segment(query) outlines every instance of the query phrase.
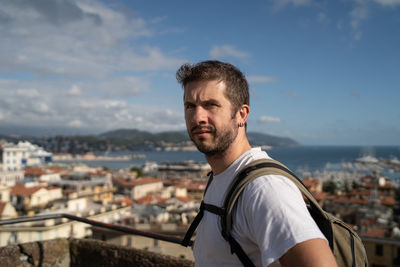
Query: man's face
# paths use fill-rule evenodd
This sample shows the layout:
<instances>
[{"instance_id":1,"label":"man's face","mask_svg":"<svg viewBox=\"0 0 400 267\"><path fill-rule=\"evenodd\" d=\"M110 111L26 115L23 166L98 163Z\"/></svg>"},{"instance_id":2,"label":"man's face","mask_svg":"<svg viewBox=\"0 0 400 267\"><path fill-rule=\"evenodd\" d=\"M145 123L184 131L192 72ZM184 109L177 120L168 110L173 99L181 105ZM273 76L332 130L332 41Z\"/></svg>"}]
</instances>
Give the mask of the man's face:
<instances>
[{"instance_id":1,"label":"man's face","mask_svg":"<svg viewBox=\"0 0 400 267\"><path fill-rule=\"evenodd\" d=\"M184 103L186 126L190 137L197 147L199 151L203 153L207 156L212 156L225 152L230 145L235 139L238 133L238 126L235 118L232 118L232 106L230 102L226 97L224 93L226 85L224 81L196 81L186 84L184 91Z\"/></svg>"}]
</instances>

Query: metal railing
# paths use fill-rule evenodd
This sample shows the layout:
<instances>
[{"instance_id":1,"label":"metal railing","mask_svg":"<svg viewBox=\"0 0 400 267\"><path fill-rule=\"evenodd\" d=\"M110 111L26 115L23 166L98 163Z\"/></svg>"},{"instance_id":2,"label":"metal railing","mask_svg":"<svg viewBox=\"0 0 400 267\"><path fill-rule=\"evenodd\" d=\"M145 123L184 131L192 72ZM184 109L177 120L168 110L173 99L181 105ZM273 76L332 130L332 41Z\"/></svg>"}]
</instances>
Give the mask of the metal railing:
<instances>
[{"instance_id":1,"label":"metal railing","mask_svg":"<svg viewBox=\"0 0 400 267\"><path fill-rule=\"evenodd\" d=\"M123 225L115 224L110 224L90 219L84 218L69 214L63 213L57 214L52 214L32 216L27 216L10 219L0 220L0 226L27 222L31 222L52 219L60 219L65 218L70 220L77 221L95 226L109 229L129 234L137 235L155 239L168 242L182 245L183 239L179 238L179 237L156 233L148 231L138 230L134 228ZM194 241L190 241L189 246L192 246L193 242Z\"/></svg>"}]
</instances>

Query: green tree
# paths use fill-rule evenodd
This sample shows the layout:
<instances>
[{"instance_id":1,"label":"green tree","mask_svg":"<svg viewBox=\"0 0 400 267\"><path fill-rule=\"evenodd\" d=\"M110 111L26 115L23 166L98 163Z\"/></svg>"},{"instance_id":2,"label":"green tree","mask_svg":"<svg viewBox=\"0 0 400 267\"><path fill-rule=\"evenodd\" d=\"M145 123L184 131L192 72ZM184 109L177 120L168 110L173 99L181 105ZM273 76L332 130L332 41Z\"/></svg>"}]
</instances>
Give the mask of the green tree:
<instances>
[{"instance_id":1,"label":"green tree","mask_svg":"<svg viewBox=\"0 0 400 267\"><path fill-rule=\"evenodd\" d=\"M355 189L356 189L360 188L360 184L353 180L352 184L352 188Z\"/></svg>"},{"instance_id":2,"label":"green tree","mask_svg":"<svg viewBox=\"0 0 400 267\"><path fill-rule=\"evenodd\" d=\"M336 192L336 185L334 181L328 181L323 183L323 191L326 192L333 194Z\"/></svg>"},{"instance_id":3,"label":"green tree","mask_svg":"<svg viewBox=\"0 0 400 267\"><path fill-rule=\"evenodd\" d=\"M141 168L135 167L131 167L130 170L130 172L136 172L138 178L139 177L143 176L143 173Z\"/></svg>"},{"instance_id":4,"label":"green tree","mask_svg":"<svg viewBox=\"0 0 400 267\"><path fill-rule=\"evenodd\" d=\"M348 180L346 178L344 181L344 186L343 184L344 188L344 190L347 194L348 193L351 191L351 188Z\"/></svg>"}]
</instances>

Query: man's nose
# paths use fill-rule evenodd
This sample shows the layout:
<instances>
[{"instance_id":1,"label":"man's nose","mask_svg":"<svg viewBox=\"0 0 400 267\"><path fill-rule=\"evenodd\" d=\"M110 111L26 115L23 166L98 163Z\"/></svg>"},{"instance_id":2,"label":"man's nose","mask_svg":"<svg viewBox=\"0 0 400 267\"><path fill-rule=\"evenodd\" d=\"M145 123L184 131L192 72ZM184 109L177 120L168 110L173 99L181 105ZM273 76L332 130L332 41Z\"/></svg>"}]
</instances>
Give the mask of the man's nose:
<instances>
[{"instance_id":1,"label":"man's nose","mask_svg":"<svg viewBox=\"0 0 400 267\"><path fill-rule=\"evenodd\" d=\"M197 124L207 123L207 111L203 108L200 106L199 106L195 108L194 111L192 120Z\"/></svg>"}]
</instances>

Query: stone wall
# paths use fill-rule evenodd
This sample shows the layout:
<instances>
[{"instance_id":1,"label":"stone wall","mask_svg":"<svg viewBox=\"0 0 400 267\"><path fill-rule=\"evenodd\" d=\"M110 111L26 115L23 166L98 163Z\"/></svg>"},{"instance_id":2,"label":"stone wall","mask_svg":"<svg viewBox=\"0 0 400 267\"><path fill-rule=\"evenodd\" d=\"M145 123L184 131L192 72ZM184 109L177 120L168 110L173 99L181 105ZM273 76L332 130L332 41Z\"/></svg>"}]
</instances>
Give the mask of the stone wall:
<instances>
[{"instance_id":1,"label":"stone wall","mask_svg":"<svg viewBox=\"0 0 400 267\"><path fill-rule=\"evenodd\" d=\"M141 266L145 267L162 266L176 266L191 267L195 264L191 261L163 255L147 251L114 245L102 241L87 239L56 239L48 241L36 242L0 247L0 262L2 267L29 266L35 266L48 267L52 266L59 267L105 266Z\"/></svg>"}]
</instances>

